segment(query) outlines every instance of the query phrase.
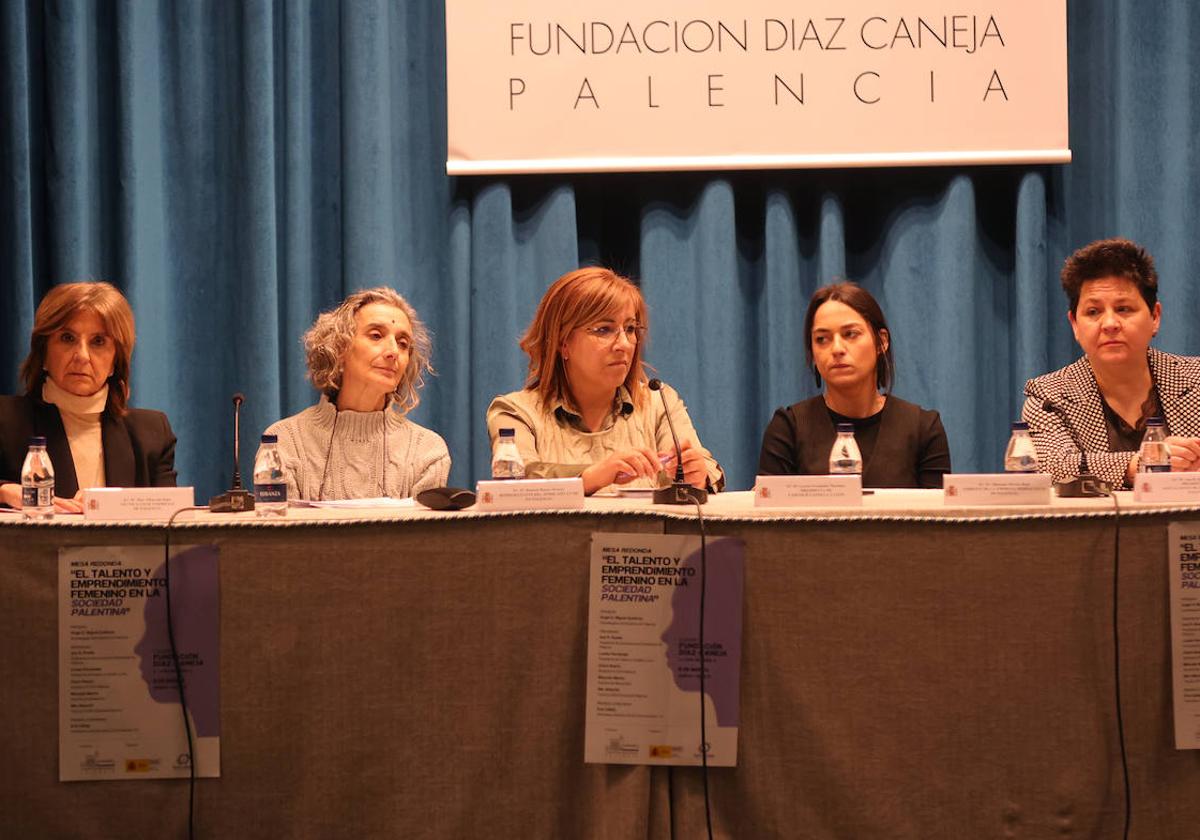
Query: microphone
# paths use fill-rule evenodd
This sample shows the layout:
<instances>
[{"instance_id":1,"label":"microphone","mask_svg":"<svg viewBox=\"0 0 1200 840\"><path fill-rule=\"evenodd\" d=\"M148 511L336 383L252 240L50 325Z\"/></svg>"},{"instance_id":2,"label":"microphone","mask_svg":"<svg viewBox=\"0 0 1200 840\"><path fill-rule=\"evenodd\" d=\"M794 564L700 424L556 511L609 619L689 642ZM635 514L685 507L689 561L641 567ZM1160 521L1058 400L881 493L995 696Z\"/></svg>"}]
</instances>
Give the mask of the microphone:
<instances>
[{"instance_id":1,"label":"microphone","mask_svg":"<svg viewBox=\"0 0 1200 840\"><path fill-rule=\"evenodd\" d=\"M1074 480L1055 483L1055 490L1058 496L1068 498L1092 498L1108 496L1112 493L1111 485L1091 472L1088 464L1086 451L1080 449L1080 458L1078 474ZM1048 399L1043 401L1041 408L1045 411L1057 415L1063 423L1073 440L1077 443L1080 439L1065 410L1052 401Z\"/></svg>"},{"instance_id":2,"label":"microphone","mask_svg":"<svg viewBox=\"0 0 1200 840\"><path fill-rule=\"evenodd\" d=\"M682 462L682 451L666 401L662 380L655 378L646 383L650 389L659 393L674 444L677 467L673 483L667 487L656 489L653 495L653 503L658 504L684 505L689 504L705 504L708 499L708 491L702 488L697 488L687 483Z\"/></svg>"},{"instance_id":3,"label":"microphone","mask_svg":"<svg viewBox=\"0 0 1200 840\"><path fill-rule=\"evenodd\" d=\"M231 489L210 499L209 508L210 512L237 512L254 510L254 495L244 488L240 472L240 408L245 399L241 392L236 392L232 398L234 412L233 463L232 484Z\"/></svg>"}]
</instances>

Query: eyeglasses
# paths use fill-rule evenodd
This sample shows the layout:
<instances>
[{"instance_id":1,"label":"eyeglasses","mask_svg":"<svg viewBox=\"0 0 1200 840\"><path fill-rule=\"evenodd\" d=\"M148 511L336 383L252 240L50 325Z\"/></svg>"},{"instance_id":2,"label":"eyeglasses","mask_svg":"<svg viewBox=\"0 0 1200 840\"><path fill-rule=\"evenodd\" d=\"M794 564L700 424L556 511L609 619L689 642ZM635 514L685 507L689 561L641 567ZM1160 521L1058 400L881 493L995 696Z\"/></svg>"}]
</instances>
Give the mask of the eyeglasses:
<instances>
[{"instance_id":1,"label":"eyeglasses","mask_svg":"<svg viewBox=\"0 0 1200 840\"><path fill-rule=\"evenodd\" d=\"M647 329L644 325L634 324L628 324L621 327L610 324L602 324L597 326L587 327L583 330L602 344L615 344L619 333L623 333L628 341L632 344L636 344L644 340Z\"/></svg>"}]
</instances>

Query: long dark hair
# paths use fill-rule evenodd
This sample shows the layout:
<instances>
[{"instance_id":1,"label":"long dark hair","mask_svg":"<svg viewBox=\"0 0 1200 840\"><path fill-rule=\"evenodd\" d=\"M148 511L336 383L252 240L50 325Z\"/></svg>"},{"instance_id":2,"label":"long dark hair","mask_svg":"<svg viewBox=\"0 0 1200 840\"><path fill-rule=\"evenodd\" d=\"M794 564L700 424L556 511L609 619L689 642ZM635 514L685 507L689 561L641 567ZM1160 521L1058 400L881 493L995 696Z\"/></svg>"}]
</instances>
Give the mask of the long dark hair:
<instances>
[{"instance_id":1,"label":"long dark hair","mask_svg":"<svg viewBox=\"0 0 1200 840\"><path fill-rule=\"evenodd\" d=\"M812 332L816 312L821 305L829 301L841 302L861 315L871 329L876 349L876 373L877 387L886 393L890 393L894 377L895 368L892 350L891 332L879 304L870 293L855 283L844 281L819 288L810 299L805 318L804 337L808 364L813 370L817 387L821 386L822 380L815 366L812 348ZM889 339L887 349L882 348L881 331L887 332Z\"/></svg>"}]
</instances>

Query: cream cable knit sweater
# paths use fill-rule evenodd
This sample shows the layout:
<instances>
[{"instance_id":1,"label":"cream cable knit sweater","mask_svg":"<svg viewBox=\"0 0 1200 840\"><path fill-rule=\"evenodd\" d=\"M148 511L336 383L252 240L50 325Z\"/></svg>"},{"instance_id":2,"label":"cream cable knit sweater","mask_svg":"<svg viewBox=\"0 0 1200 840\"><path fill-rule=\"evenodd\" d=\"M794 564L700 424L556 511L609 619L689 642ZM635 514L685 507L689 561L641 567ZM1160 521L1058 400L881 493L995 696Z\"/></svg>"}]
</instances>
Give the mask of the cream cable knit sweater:
<instances>
[{"instance_id":1,"label":"cream cable knit sweater","mask_svg":"<svg viewBox=\"0 0 1200 840\"><path fill-rule=\"evenodd\" d=\"M287 472L289 499L326 500L381 497L406 498L426 489L446 485L451 459L445 441L437 434L388 409L376 412L339 411L323 396L320 403L271 425L265 433L278 435L280 452ZM388 464L384 470L385 444ZM387 487L383 486L385 472Z\"/></svg>"}]
</instances>

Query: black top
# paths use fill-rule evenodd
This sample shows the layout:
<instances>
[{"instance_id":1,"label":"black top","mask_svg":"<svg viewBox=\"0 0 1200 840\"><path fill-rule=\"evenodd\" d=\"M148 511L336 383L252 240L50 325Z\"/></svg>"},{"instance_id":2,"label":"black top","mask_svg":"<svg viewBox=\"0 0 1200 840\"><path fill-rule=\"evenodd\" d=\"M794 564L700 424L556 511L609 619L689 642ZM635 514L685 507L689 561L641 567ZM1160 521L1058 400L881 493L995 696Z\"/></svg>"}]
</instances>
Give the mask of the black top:
<instances>
[{"instance_id":1,"label":"black top","mask_svg":"<svg viewBox=\"0 0 1200 840\"><path fill-rule=\"evenodd\" d=\"M879 488L941 488L943 475L951 471L950 447L938 413L888 395L883 410L868 418L843 418L830 411L820 395L776 411L764 433L758 470L763 475L807 474L828 475L829 454L836 436L836 422L852 422L855 426L855 438L863 457L863 486Z\"/></svg>"},{"instance_id":2,"label":"black top","mask_svg":"<svg viewBox=\"0 0 1200 840\"><path fill-rule=\"evenodd\" d=\"M106 485L113 487L176 486L174 455L176 440L165 414L158 411L130 408L123 417L116 417L105 411L100 418ZM18 483L30 436L43 434L47 439L47 451L55 470L55 496L72 498L79 490L74 464L62 419L57 407L32 396L0 396L0 484Z\"/></svg>"},{"instance_id":3,"label":"black top","mask_svg":"<svg viewBox=\"0 0 1200 840\"><path fill-rule=\"evenodd\" d=\"M1135 424L1131 425L1112 408L1101 393L1100 398L1105 419L1109 452L1139 451L1144 436L1147 419L1163 415L1156 387L1152 384L1148 395L1140 409L1140 417Z\"/></svg>"}]
</instances>

